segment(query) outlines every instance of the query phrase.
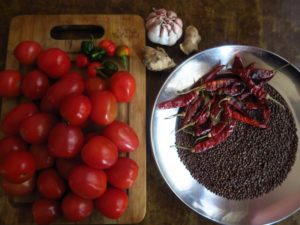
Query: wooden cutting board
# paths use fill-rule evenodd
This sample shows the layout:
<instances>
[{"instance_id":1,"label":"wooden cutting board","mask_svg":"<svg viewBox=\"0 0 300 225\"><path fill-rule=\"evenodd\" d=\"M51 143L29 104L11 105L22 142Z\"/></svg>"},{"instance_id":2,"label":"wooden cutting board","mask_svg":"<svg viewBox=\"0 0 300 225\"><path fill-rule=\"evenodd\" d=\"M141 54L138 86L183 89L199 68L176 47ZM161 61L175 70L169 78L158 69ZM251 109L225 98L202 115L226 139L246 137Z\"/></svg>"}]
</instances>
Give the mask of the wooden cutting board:
<instances>
[{"instance_id":1,"label":"wooden cutting board","mask_svg":"<svg viewBox=\"0 0 300 225\"><path fill-rule=\"evenodd\" d=\"M129 207L124 215L119 220L111 220L104 217L95 210L91 217L77 224L121 224L138 223L143 219L146 211L146 131L146 122L145 118L146 112L146 84L145 69L141 60L141 51L145 43L145 39L144 22L142 18L136 15L26 15L13 18L10 25L6 63L6 69L18 69L23 70L13 56L13 49L21 40L35 40L42 44L43 48L56 47L60 48L68 52L71 56L79 52L81 41L83 36L97 25L104 31L103 38L113 39L117 45L122 44L128 45L131 49L131 56L129 62L129 70L135 77L137 88L135 98L128 104L119 104L119 108L118 119L126 122L135 130L139 137L140 145L137 150L127 155L138 163L139 167L139 174L135 184L128 192L129 198ZM0 190L0 224L33 224L30 205L22 204L11 204L13 200ZM19 103L17 101L2 99L1 117L15 105ZM62 220L58 220L55 224L71 224ZM61 29L66 33L61 36ZM72 35L78 31L78 35ZM78 40L71 39L71 37ZM53 29L55 27L59 28Z\"/></svg>"}]
</instances>

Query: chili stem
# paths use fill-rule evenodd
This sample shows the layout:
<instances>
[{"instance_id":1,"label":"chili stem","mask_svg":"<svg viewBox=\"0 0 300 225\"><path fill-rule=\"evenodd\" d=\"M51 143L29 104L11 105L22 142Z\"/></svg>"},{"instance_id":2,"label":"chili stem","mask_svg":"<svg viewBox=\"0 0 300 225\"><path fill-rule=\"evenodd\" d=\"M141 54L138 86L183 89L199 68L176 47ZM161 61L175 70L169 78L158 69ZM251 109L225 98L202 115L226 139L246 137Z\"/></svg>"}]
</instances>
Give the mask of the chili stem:
<instances>
[{"instance_id":1,"label":"chili stem","mask_svg":"<svg viewBox=\"0 0 300 225\"><path fill-rule=\"evenodd\" d=\"M284 110L285 108L285 106L275 99L273 98L268 94L266 97L267 100L271 100L272 101L283 108Z\"/></svg>"},{"instance_id":2,"label":"chili stem","mask_svg":"<svg viewBox=\"0 0 300 225\"><path fill-rule=\"evenodd\" d=\"M171 119L175 117L184 117L185 115L184 111L183 113L175 114L172 115L164 118L165 119Z\"/></svg>"},{"instance_id":3,"label":"chili stem","mask_svg":"<svg viewBox=\"0 0 300 225\"><path fill-rule=\"evenodd\" d=\"M185 150L190 150L191 152L192 148L190 147L183 146L177 145L172 145L170 146L171 148L174 147Z\"/></svg>"},{"instance_id":4,"label":"chili stem","mask_svg":"<svg viewBox=\"0 0 300 225\"><path fill-rule=\"evenodd\" d=\"M201 136L197 138L194 142L194 143L198 143L197 142L209 137L209 134L207 134L202 136Z\"/></svg>"},{"instance_id":5,"label":"chili stem","mask_svg":"<svg viewBox=\"0 0 300 225\"><path fill-rule=\"evenodd\" d=\"M288 64L285 64L282 66L274 70L274 74L277 72L290 65L290 63L286 63Z\"/></svg>"},{"instance_id":6,"label":"chili stem","mask_svg":"<svg viewBox=\"0 0 300 225\"><path fill-rule=\"evenodd\" d=\"M192 122L182 127L175 132L176 133L180 132L185 129L191 126L195 125L195 122Z\"/></svg>"}]
</instances>

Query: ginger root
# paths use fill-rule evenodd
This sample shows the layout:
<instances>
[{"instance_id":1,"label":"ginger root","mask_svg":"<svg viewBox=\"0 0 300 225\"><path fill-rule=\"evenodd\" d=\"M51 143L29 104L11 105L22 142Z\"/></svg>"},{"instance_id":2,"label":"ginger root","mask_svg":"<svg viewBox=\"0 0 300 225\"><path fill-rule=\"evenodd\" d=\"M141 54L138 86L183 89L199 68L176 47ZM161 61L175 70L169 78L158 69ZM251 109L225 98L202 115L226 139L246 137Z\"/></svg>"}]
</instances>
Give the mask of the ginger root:
<instances>
[{"instance_id":1,"label":"ginger root","mask_svg":"<svg viewBox=\"0 0 300 225\"><path fill-rule=\"evenodd\" d=\"M148 46L145 46L143 50L143 60L144 64L148 70L155 71L160 71L172 68L176 66L175 62L171 59L165 51L164 49L157 47L156 49Z\"/></svg>"},{"instance_id":2,"label":"ginger root","mask_svg":"<svg viewBox=\"0 0 300 225\"><path fill-rule=\"evenodd\" d=\"M201 36L200 36L198 31L196 27L191 25L187 27L185 31L185 35L184 42L180 44L180 49L187 55L195 51L199 51L198 46L201 40Z\"/></svg>"}]
</instances>

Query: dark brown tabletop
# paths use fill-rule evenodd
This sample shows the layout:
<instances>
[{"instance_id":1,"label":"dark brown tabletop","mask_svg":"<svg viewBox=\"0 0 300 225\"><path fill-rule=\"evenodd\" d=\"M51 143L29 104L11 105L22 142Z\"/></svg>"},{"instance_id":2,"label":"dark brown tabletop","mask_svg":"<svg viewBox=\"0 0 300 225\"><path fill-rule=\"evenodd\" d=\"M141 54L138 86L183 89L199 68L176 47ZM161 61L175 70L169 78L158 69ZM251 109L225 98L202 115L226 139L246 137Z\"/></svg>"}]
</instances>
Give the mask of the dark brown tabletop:
<instances>
[{"instance_id":1,"label":"dark brown tabletop","mask_svg":"<svg viewBox=\"0 0 300 225\"><path fill-rule=\"evenodd\" d=\"M32 0L0 0L0 69L4 68L9 26L10 21L15 15L32 14L137 14L145 18L153 7L157 8L161 7L174 10L182 18L185 27L192 24L198 28L202 38L200 45L200 50L225 44L239 44L257 46L274 52L282 56L298 67L300 67L300 0L277 0L273 1L267 0L182 0L154 0L150 1L136 0L42 0L38 1ZM147 188L147 210L145 218L140 224L159 224L163 225L174 224L200 224L207 225L215 223L195 213L182 203L168 187L161 176L152 157L149 133L149 124L153 103L159 89L170 72L155 73L147 71ZM178 44L172 47L165 47L166 51L179 63L188 58L179 49ZM300 211L293 216L278 224L300 225Z\"/></svg>"}]
</instances>

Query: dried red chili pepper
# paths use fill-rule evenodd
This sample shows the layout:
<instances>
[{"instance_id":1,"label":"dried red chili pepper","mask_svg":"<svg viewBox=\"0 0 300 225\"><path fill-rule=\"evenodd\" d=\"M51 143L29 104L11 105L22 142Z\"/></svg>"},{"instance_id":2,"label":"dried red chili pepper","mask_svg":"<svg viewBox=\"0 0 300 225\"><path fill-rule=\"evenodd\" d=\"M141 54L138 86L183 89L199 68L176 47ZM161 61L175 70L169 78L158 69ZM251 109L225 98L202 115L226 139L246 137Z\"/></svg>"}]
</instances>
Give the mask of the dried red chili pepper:
<instances>
[{"instance_id":1,"label":"dried red chili pepper","mask_svg":"<svg viewBox=\"0 0 300 225\"><path fill-rule=\"evenodd\" d=\"M255 70L251 73L251 78L255 80L260 80L271 79L273 78L275 74L273 70L257 69Z\"/></svg>"},{"instance_id":2,"label":"dried red chili pepper","mask_svg":"<svg viewBox=\"0 0 300 225\"><path fill-rule=\"evenodd\" d=\"M196 113L195 120L195 124L198 126L204 124L208 119L210 115L210 110L211 106L214 102L215 101L215 97L213 95L213 98L212 98L205 103L201 110L197 115Z\"/></svg>"},{"instance_id":3,"label":"dried red chili pepper","mask_svg":"<svg viewBox=\"0 0 300 225\"><path fill-rule=\"evenodd\" d=\"M245 85L242 83L236 82L238 83L235 83L230 87L221 88L217 90L217 94L219 95L236 96L240 95L245 89Z\"/></svg>"},{"instance_id":4,"label":"dried red chili pepper","mask_svg":"<svg viewBox=\"0 0 300 225\"><path fill-rule=\"evenodd\" d=\"M193 116L194 116L198 109L201 105L204 99L202 96L198 95L192 104L191 103L187 109L186 108L185 116L184 116L182 124L183 126L190 122Z\"/></svg>"},{"instance_id":5,"label":"dried red chili pepper","mask_svg":"<svg viewBox=\"0 0 300 225\"><path fill-rule=\"evenodd\" d=\"M244 68L242 58L238 55L237 54L234 58L232 65L232 68L235 69L242 69Z\"/></svg>"},{"instance_id":6,"label":"dried red chili pepper","mask_svg":"<svg viewBox=\"0 0 300 225\"><path fill-rule=\"evenodd\" d=\"M227 124L227 125L217 136L209 138L209 139L196 143L196 144L192 150L192 152L199 153L205 151L214 147L224 141L231 135L233 131L235 126L235 122L233 121Z\"/></svg>"},{"instance_id":7,"label":"dried red chili pepper","mask_svg":"<svg viewBox=\"0 0 300 225\"><path fill-rule=\"evenodd\" d=\"M231 118L238 121L249 124L250 125L261 128L266 128L269 127L265 124L263 124L256 120L247 116L245 116L235 111L234 111L229 108L231 114Z\"/></svg>"},{"instance_id":8,"label":"dried red chili pepper","mask_svg":"<svg viewBox=\"0 0 300 225\"><path fill-rule=\"evenodd\" d=\"M208 120L205 124L199 125L196 124L195 127L194 131L194 135L198 137L201 136L208 134L211 130L211 124Z\"/></svg>"},{"instance_id":9,"label":"dried red chili pepper","mask_svg":"<svg viewBox=\"0 0 300 225\"><path fill-rule=\"evenodd\" d=\"M165 101L158 104L158 108L163 109L167 109L181 107L187 106L189 104L198 96L198 92L194 91L193 92L185 93L187 94L180 95L170 100Z\"/></svg>"},{"instance_id":10,"label":"dried red chili pepper","mask_svg":"<svg viewBox=\"0 0 300 225\"><path fill-rule=\"evenodd\" d=\"M251 70L249 69L245 70L244 70L240 73L239 74L241 78L244 82L250 92L256 97L260 100L262 100L266 99L267 95L267 93L264 88L260 86L255 84L251 78L250 75Z\"/></svg>"},{"instance_id":11,"label":"dried red chili pepper","mask_svg":"<svg viewBox=\"0 0 300 225\"><path fill-rule=\"evenodd\" d=\"M213 80L216 76L224 67L224 65L220 65L220 63L218 63L218 64L214 66L211 70L204 75L197 81L193 84L192 88L196 87L202 84Z\"/></svg>"},{"instance_id":12,"label":"dried red chili pepper","mask_svg":"<svg viewBox=\"0 0 300 225\"><path fill-rule=\"evenodd\" d=\"M244 102L245 106L245 108L251 110L255 110L260 108L259 105L259 104L252 102Z\"/></svg>"}]
</instances>

